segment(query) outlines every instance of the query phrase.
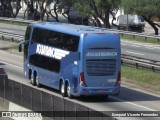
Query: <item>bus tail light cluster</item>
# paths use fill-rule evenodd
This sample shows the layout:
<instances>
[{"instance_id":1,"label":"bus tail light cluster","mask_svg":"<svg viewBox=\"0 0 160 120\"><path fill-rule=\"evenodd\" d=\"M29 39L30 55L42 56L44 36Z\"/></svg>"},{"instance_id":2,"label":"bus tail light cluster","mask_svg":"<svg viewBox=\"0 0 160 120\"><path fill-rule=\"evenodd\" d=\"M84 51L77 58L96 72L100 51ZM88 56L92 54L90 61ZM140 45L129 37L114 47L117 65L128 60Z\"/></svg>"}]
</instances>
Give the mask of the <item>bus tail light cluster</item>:
<instances>
[{"instance_id":1,"label":"bus tail light cluster","mask_svg":"<svg viewBox=\"0 0 160 120\"><path fill-rule=\"evenodd\" d=\"M80 85L86 87L87 87L86 82L85 84L84 72L81 72L80 75Z\"/></svg>"},{"instance_id":2,"label":"bus tail light cluster","mask_svg":"<svg viewBox=\"0 0 160 120\"><path fill-rule=\"evenodd\" d=\"M115 85L116 86L120 86L121 82L121 72L119 70L118 74L117 81Z\"/></svg>"},{"instance_id":3,"label":"bus tail light cluster","mask_svg":"<svg viewBox=\"0 0 160 120\"><path fill-rule=\"evenodd\" d=\"M2 68L2 72L4 76L5 75L8 73L6 73L6 69L4 68Z\"/></svg>"}]
</instances>

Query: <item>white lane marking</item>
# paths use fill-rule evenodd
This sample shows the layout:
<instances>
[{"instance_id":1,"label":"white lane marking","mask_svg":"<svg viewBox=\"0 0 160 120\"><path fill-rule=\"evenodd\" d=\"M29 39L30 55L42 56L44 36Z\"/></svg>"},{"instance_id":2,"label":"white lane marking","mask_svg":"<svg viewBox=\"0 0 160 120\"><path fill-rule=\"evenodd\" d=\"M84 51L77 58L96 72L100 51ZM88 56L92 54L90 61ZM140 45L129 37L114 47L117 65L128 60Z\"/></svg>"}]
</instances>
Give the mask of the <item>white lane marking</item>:
<instances>
[{"instance_id":1,"label":"white lane marking","mask_svg":"<svg viewBox=\"0 0 160 120\"><path fill-rule=\"evenodd\" d=\"M133 47L139 47L141 46L135 45L130 45Z\"/></svg>"},{"instance_id":2,"label":"white lane marking","mask_svg":"<svg viewBox=\"0 0 160 120\"><path fill-rule=\"evenodd\" d=\"M23 69L23 67L17 66L13 64L7 62L1 61L0 62L5 64L8 65L19 68L19 69Z\"/></svg>"},{"instance_id":3,"label":"white lane marking","mask_svg":"<svg viewBox=\"0 0 160 120\"><path fill-rule=\"evenodd\" d=\"M118 100L122 102L126 102L126 103L140 107L151 111L156 111L158 110L154 110L154 109L143 106L132 102L128 102L124 100L111 96L110 97L117 100Z\"/></svg>"},{"instance_id":4,"label":"white lane marking","mask_svg":"<svg viewBox=\"0 0 160 120\"><path fill-rule=\"evenodd\" d=\"M9 33L13 33L13 31L7 30L2 30L5 32Z\"/></svg>"},{"instance_id":5,"label":"white lane marking","mask_svg":"<svg viewBox=\"0 0 160 120\"><path fill-rule=\"evenodd\" d=\"M153 47L156 49L160 49L160 47Z\"/></svg>"},{"instance_id":6,"label":"white lane marking","mask_svg":"<svg viewBox=\"0 0 160 120\"><path fill-rule=\"evenodd\" d=\"M160 46L147 45L142 45L146 48L151 49L160 49Z\"/></svg>"},{"instance_id":7,"label":"white lane marking","mask_svg":"<svg viewBox=\"0 0 160 120\"><path fill-rule=\"evenodd\" d=\"M134 42L122 41L124 42L120 44L130 45L128 46L133 46L136 45L145 47L147 49L152 49L150 48L156 49L160 49L160 46L158 45L151 44L147 43L138 43ZM135 46L135 47L136 47L137 46Z\"/></svg>"},{"instance_id":8,"label":"white lane marking","mask_svg":"<svg viewBox=\"0 0 160 120\"><path fill-rule=\"evenodd\" d=\"M151 111L158 111L153 109L140 105L136 104L137 103L128 102L124 100L111 96L110 97L119 101L125 102L129 104L137 106ZM16 66L16 65L5 62L0 61L1 62L12 66L16 67L20 69L24 69L22 67Z\"/></svg>"},{"instance_id":9,"label":"white lane marking","mask_svg":"<svg viewBox=\"0 0 160 120\"><path fill-rule=\"evenodd\" d=\"M152 50L156 48L152 47L144 47L147 49L151 49Z\"/></svg>"},{"instance_id":10,"label":"white lane marking","mask_svg":"<svg viewBox=\"0 0 160 120\"><path fill-rule=\"evenodd\" d=\"M22 30L26 30L26 28L21 28Z\"/></svg>"},{"instance_id":11,"label":"white lane marking","mask_svg":"<svg viewBox=\"0 0 160 120\"><path fill-rule=\"evenodd\" d=\"M142 45L141 43L136 42L124 41L122 42L127 43L130 45L131 44Z\"/></svg>"},{"instance_id":12,"label":"white lane marking","mask_svg":"<svg viewBox=\"0 0 160 120\"><path fill-rule=\"evenodd\" d=\"M121 43L121 45L126 45L128 44Z\"/></svg>"},{"instance_id":13,"label":"white lane marking","mask_svg":"<svg viewBox=\"0 0 160 120\"><path fill-rule=\"evenodd\" d=\"M127 51L125 52L129 53L139 55L143 56L145 54L138 53Z\"/></svg>"}]
</instances>

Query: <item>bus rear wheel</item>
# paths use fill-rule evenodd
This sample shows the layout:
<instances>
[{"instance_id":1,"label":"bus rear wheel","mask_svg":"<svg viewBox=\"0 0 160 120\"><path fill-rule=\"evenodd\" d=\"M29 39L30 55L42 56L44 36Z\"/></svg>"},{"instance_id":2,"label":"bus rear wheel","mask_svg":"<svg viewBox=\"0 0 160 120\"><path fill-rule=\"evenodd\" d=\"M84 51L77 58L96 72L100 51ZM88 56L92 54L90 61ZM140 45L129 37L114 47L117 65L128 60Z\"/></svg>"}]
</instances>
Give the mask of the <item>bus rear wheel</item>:
<instances>
[{"instance_id":1,"label":"bus rear wheel","mask_svg":"<svg viewBox=\"0 0 160 120\"><path fill-rule=\"evenodd\" d=\"M38 87L42 87L41 86L39 82L37 74L35 77L36 81L35 79L36 83L37 88Z\"/></svg>"},{"instance_id":2,"label":"bus rear wheel","mask_svg":"<svg viewBox=\"0 0 160 120\"><path fill-rule=\"evenodd\" d=\"M68 83L67 84L66 86L67 90L67 97L71 99L73 98L73 95L71 95L70 87Z\"/></svg>"},{"instance_id":3,"label":"bus rear wheel","mask_svg":"<svg viewBox=\"0 0 160 120\"><path fill-rule=\"evenodd\" d=\"M36 84L36 82L34 78L34 75L31 75L31 83L34 87Z\"/></svg>"},{"instance_id":4,"label":"bus rear wheel","mask_svg":"<svg viewBox=\"0 0 160 120\"><path fill-rule=\"evenodd\" d=\"M62 81L61 80L60 87L60 91L62 96L64 97L68 96L66 94L66 90L65 83Z\"/></svg>"}]
</instances>

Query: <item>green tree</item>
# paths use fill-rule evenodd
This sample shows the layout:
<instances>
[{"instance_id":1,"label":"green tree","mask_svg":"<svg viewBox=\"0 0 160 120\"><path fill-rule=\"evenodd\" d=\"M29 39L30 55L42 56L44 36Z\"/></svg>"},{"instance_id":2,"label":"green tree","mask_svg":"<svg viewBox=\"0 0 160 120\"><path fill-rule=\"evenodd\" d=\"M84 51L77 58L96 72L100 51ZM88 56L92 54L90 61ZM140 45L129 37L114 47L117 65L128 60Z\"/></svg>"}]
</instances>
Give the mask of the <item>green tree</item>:
<instances>
[{"instance_id":1,"label":"green tree","mask_svg":"<svg viewBox=\"0 0 160 120\"><path fill-rule=\"evenodd\" d=\"M1 13L0 11L1 15L0 13L1 18L2 16L5 17L14 17L14 18L18 15L19 11L21 8L21 3L20 5L21 1L22 0L0 0L0 5L1 3L0 7L1 11L0 9ZM12 3L15 2L16 2L16 8L14 13Z\"/></svg>"},{"instance_id":2,"label":"green tree","mask_svg":"<svg viewBox=\"0 0 160 120\"><path fill-rule=\"evenodd\" d=\"M58 18L57 12L55 11L57 11L57 7L56 7L59 2L59 0L24 0L24 1L27 6L27 7L24 13L24 19L25 17L26 12L28 12L28 19L31 19L36 20L35 16L37 11L38 11L38 7L40 11L40 18L43 22L45 14L47 14L47 21L50 15L51 16L55 19L57 20L55 21L59 21ZM48 7L52 4L50 3L55 3L54 6L54 8L52 9L47 9L47 7ZM52 11L53 9L55 13L55 17L52 13Z\"/></svg>"},{"instance_id":3,"label":"green tree","mask_svg":"<svg viewBox=\"0 0 160 120\"><path fill-rule=\"evenodd\" d=\"M68 19L69 22L70 17L69 19L69 14L71 7L72 9L75 3L75 0L60 0L58 8L58 10L64 17Z\"/></svg>"},{"instance_id":4,"label":"green tree","mask_svg":"<svg viewBox=\"0 0 160 120\"><path fill-rule=\"evenodd\" d=\"M121 0L76 0L77 2L75 4L75 8L79 10L82 14L90 15L95 20L97 24L97 26L101 27L100 19L104 24L104 27L109 28L110 28L109 17L110 14L114 16L115 16L115 15L114 11L120 8L121 2Z\"/></svg>"},{"instance_id":5,"label":"green tree","mask_svg":"<svg viewBox=\"0 0 160 120\"><path fill-rule=\"evenodd\" d=\"M144 19L146 21L152 26L155 31L155 35L158 35L158 27L160 27L160 25L157 24L152 21L152 17L157 16L159 16L160 14L159 10L160 6L160 0L131 0L133 1L129 0L123 0L122 3L122 4L124 7L126 12L130 14L136 14L141 15Z\"/></svg>"},{"instance_id":6,"label":"green tree","mask_svg":"<svg viewBox=\"0 0 160 120\"><path fill-rule=\"evenodd\" d=\"M24 2L27 6L27 7L24 13L24 18L25 20L26 11L27 13L27 18L30 19L34 19L34 2L36 1L32 0L23 0Z\"/></svg>"}]
</instances>

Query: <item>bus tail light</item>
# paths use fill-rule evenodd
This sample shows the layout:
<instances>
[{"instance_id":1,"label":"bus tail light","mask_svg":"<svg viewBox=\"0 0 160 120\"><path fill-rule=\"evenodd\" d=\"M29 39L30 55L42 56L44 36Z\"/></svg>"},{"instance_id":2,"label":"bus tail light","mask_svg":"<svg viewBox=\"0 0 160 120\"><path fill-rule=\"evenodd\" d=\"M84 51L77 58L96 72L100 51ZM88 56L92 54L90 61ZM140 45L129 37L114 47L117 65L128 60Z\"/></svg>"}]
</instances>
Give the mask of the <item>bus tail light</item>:
<instances>
[{"instance_id":1,"label":"bus tail light","mask_svg":"<svg viewBox=\"0 0 160 120\"><path fill-rule=\"evenodd\" d=\"M87 87L86 82L85 84L84 72L81 72L80 75L80 85L86 87Z\"/></svg>"},{"instance_id":2,"label":"bus tail light","mask_svg":"<svg viewBox=\"0 0 160 120\"><path fill-rule=\"evenodd\" d=\"M114 35L118 36L120 34L118 33L114 33Z\"/></svg>"},{"instance_id":3,"label":"bus tail light","mask_svg":"<svg viewBox=\"0 0 160 120\"><path fill-rule=\"evenodd\" d=\"M121 82L121 72L119 70L118 74L117 81L115 85L116 86L120 86Z\"/></svg>"},{"instance_id":4,"label":"bus tail light","mask_svg":"<svg viewBox=\"0 0 160 120\"><path fill-rule=\"evenodd\" d=\"M6 75L6 69L4 68L2 68L2 71L3 75Z\"/></svg>"}]
</instances>

